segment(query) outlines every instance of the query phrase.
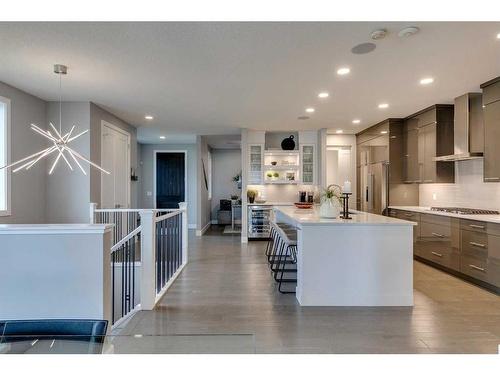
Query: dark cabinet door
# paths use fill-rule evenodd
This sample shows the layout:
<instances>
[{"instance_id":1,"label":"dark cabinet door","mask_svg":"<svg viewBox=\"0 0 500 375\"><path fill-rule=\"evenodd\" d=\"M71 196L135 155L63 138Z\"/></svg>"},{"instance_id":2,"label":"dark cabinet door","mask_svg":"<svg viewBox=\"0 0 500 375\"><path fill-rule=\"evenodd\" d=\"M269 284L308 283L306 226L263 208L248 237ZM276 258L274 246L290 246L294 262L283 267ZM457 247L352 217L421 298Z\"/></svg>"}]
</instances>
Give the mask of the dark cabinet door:
<instances>
[{"instance_id":1,"label":"dark cabinet door","mask_svg":"<svg viewBox=\"0 0 500 375\"><path fill-rule=\"evenodd\" d=\"M404 173L405 177L404 182L407 183L413 183L417 182L420 178L419 174L418 145L418 129L411 129L406 131L404 135Z\"/></svg>"},{"instance_id":2,"label":"dark cabinet door","mask_svg":"<svg viewBox=\"0 0 500 375\"><path fill-rule=\"evenodd\" d=\"M419 130L423 133L424 148L423 165L423 174L422 183L429 183L436 182L436 161L433 159L436 155L436 123L428 125Z\"/></svg>"},{"instance_id":3,"label":"dark cabinet door","mask_svg":"<svg viewBox=\"0 0 500 375\"><path fill-rule=\"evenodd\" d=\"M493 103L486 105L483 112L484 118L484 130L485 134L484 149L484 182L500 182L500 101L498 101Z\"/></svg>"}]
</instances>

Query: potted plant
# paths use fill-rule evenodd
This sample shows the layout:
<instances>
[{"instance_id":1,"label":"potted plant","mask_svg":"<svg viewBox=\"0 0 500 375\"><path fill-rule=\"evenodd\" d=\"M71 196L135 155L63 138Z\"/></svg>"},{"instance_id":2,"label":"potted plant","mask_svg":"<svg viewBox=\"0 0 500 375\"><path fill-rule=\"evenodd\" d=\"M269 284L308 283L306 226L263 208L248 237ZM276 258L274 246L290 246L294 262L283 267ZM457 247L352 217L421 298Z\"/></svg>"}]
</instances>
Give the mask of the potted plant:
<instances>
[{"instance_id":1,"label":"potted plant","mask_svg":"<svg viewBox=\"0 0 500 375\"><path fill-rule=\"evenodd\" d=\"M277 179L279 178L279 173L278 172L274 172L273 175L274 178Z\"/></svg>"},{"instance_id":2,"label":"potted plant","mask_svg":"<svg viewBox=\"0 0 500 375\"><path fill-rule=\"evenodd\" d=\"M335 184L331 184L323 191L321 195L320 216L324 218L336 218L340 214L341 200L341 187Z\"/></svg>"},{"instance_id":3,"label":"potted plant","mask_svg":"<svg viewBox=\"0 0 500 375\"><path fill-rule=\"evenodd\" d=\"M254 203L255 198L257 195L258 191L254 189L248 189L247 192L247 196L249 203Z\"/></svg>"},{"instance_id":4,"label":"potted plant","mask_svg":"<svg viewBox=\"0 0 500 375\"><path fill-rule=\"evenodd\" d=\"M266 175L267 178L271 179L273 177L273 173L271 172L267 172Z\"/></svg>"},{"instance_id":5,"label":"potted plant","mask_svg":"<svg viewBox=\"0 0 500 375\"><path fill-rule=\"evenodd\" d=\"M235 176L231 180L237 184L237 188L240 189L241 189L241 180L242 174L241 172L239 173Z\"/></svg>"}]
</instances>

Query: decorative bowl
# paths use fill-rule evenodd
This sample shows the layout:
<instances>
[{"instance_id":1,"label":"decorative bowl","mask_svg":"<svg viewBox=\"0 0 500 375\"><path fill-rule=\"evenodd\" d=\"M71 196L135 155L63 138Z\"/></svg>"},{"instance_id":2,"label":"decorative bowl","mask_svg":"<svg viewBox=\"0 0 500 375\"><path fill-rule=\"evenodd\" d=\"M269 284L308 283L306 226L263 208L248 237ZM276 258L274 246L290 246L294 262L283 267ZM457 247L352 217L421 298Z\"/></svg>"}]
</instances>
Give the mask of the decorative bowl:
<instances>
[{"instance_id":1,"label":"decorative bowl","mask_svg":"<svg viewBox=\"0 0 500 375\"><path fill-rule=\"evenodd\" d=\"M298 202L293 204L300 209L309 209L313 207L313 203L303 202Z\"/></svg>"},{"instance_id":2,"label":"decorative bowl","mask_svg":"<svg viewBox=\"0 0 500 375\"><path fill-rule=\"evenodd\" d=\"M267 201L262 199L257 199L256 198L255 203L262 204L263 204Z\"/></svg>"}]
</instances>

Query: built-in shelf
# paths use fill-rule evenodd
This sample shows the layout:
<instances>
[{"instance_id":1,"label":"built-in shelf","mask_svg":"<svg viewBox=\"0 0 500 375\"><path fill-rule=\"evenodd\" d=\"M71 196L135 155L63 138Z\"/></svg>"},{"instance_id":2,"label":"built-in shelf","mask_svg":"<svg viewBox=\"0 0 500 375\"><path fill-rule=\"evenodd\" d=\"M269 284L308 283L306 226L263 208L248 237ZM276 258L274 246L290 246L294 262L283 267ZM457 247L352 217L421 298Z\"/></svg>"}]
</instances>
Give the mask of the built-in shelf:
<instances>
[{"instance_id":1,"label":"built-in shelf","mask_svg":"<svg viewBox=\"0 0 500 375\"><path fill-rule=\"evenodd\" d=\"M271 149L267 149L269 150L264 150L264 155L275 156L273 155L280 156L284 156L282 155L289 156L298 156L299 154L299 150L283 150L277 149L275 150Z\"/></svg>"},{"instance_id":2,"label":"built-in shelf","mask_svg":"<svg viewBox=\"0 0 500 375\"><path fill-rule=\"evenodd\" d=\"M265 165L264 168L266 170L296 170L300 168L300 166L298 165Z\"/></svg>"},{"instance_id":3,"label":"built-in shelf","mask_svg":"<svg viewBox=\"0 0 500 375\"><path fill-rule=\"evenodd\" d=\"M265 180L264 184L286 184L293 185L298 184L298 181L280 180Z\"/></svg>"}]
</instances>

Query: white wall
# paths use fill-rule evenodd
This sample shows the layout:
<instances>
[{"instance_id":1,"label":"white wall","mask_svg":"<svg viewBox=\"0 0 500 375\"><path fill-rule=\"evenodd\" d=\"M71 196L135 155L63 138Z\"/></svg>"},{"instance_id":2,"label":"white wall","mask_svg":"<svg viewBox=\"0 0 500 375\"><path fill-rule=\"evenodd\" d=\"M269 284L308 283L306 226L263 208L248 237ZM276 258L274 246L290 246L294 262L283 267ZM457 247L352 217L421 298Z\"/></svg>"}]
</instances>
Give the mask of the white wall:
<instances>
[{"instance_id":1,"label":"white wall","mask_svg":"<svg viewBox=\"0 0 500 375\"><path fill-rule=\"evenodd\" d=\"M241 153L240 149L212 149L212 189L211 216L212 220L217 220L217 212L219 208L221 199L230 199L231 195L241 195L241 189L238 189L236 183L232 181L233 177L240 173L241 169Z\"/></svg>"},{"instance_id":2,"label":"white wall","mask_svg":"<svg viewBox=\"0 0 500 375\"><path fill-rule=\"evenodd\" d=\"M63 160L60 160L52 175L46 177L46 223L87 223L89 219L90 187L89 166L85 163L81 163L88 175L85 175L78 170L72 171L67 167ZM62 131L67 133L72 125L76 125L76 132L80 132L86 130L90 130L90 102L63 102L62 109ZM88 133L71 142L71 147L84 156L90 159L90 134ZM58 130L59 124L59 102L49 102L47 108L47 114L46 125L51 121ZM53 158L49 158L46 167L47 175L53 161Z\"/></svg>"},{"instance_id":3,"label":"white wall","mask_svg":"<svg viewBox=\"0 0 500 375\"><path fill-rule=\"evenodd\" d=\"M153 188L154 172L154 150L160 151L162 150L169 151L186 151L187 155L187 195L186 199L187 203L188 222L191 227L196 226L197 210L197 151L196 144L140 144L138 148L139 152L139 175L138 190L139 192L138 203L141 208L154 208ZM149 191L152 195L147 195Z\"/></svg>"},{"instance_id":4,"label":"white wall","mask_svg":"<svg viewBox=\"0 0 500 375\"><path fill-rule=\"evenodd\" d=\"M420 206L449 206L473 208L494 209L500 210L500 183L483 183L483 159L474 159L473 160L463 161L455 163L455 184L419 184L419 202Z\"/></svg>"},{"instance_id":5,"label":"white wall","mask_svg":"<svg viewBox=\"0 0 500 375\"><path fill-rule=\"evenodd\" d=\"M33 123L45 129L46 102L32 95L0 82L0 96L11 99L11 162L19 160L29 155L42 150L48 147L46 140L32 131L29 126ZM46 178L45 161L42 161L28 172L22 171L12 175L11 196L11 216L0 216L0 223L43 223L45 219Z\"/></svg>"}]
</instances>

